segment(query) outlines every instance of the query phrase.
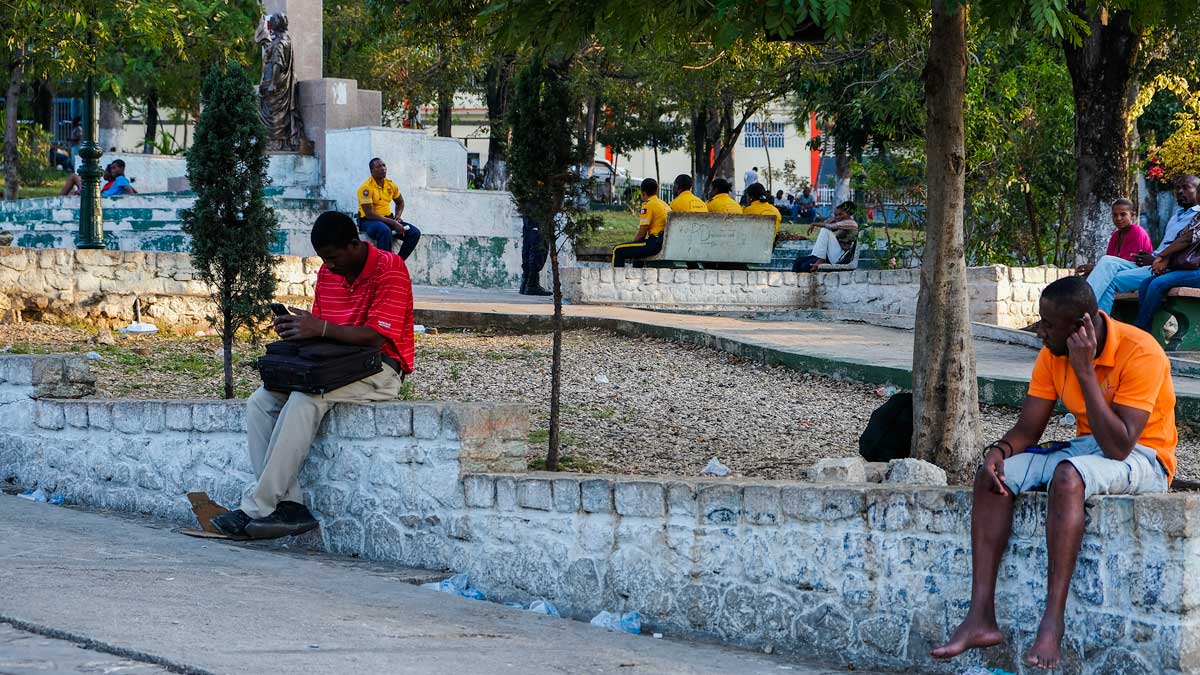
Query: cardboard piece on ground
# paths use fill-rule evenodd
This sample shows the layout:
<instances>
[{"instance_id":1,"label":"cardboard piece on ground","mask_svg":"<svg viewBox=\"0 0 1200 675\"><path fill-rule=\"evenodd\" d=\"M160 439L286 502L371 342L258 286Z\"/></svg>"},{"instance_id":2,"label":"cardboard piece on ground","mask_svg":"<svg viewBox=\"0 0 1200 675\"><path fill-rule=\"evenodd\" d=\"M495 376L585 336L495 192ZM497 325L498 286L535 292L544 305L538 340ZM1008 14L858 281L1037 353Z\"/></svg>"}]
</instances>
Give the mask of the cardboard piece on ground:
<instances>
[{"instance_id":1,"label":"cardboard piece on ground","mask_svg":"<svg viewBox=\"0 0 1200 675\"><path fill-rule=\"evenodd\" d=\"M233 540L235 539L222 533L215 533L193 528L180 528L179 532L184 535L198 538L209 539Z\"/></svg>"},{"instance_id":2,"label":"cardboard piece on ground","mask_svg":"<svg viewBox=\"0 0 1200 675\"><path fill-rule=\"evenodd\" d=\"M188 492L187 496L202 532L224 536L216 527L211 524L211 520L216 517L228 512L229 510L212 501L206 492Z\"/></svg>"}]
</instances>

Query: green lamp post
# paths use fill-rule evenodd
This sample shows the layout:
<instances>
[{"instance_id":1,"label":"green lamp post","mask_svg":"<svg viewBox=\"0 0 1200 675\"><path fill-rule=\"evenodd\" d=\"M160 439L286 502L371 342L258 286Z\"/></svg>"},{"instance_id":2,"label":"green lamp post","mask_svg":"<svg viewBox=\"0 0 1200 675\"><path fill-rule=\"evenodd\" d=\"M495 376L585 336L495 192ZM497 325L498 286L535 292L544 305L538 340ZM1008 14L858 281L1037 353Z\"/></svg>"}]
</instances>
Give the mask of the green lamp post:
<instances>
[{"instance_id":1,"label":"green lamp post","mask_svg":"<svg viewBox=\"0 0 1200 675\"><path fill-rule=\"evenodd\" d=\"M96 90L94 76L89 76L86 84L84 140L79 152L82 163L78 170L81 180L81 196L79 230L75 243L78 249L100 249L105 247L102 224L102 210L100 196L101 177L103 173L99 160L103 153L97 139L98 133L98 96Z\"/></svg>"}]
</instances>

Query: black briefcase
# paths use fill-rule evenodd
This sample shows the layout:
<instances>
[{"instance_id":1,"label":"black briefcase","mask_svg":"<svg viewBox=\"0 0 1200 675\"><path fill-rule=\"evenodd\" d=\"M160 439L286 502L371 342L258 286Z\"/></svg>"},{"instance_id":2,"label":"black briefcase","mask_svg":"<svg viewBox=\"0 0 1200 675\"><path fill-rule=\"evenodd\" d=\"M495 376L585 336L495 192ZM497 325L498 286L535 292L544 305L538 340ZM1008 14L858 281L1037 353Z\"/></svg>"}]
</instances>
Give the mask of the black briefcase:
<instances>
[{"instance_id":1,"label":"black briefcase","mask_svg":"<svg viewBox=\"0 0 1200 675\"><path fill-rule=\"evenodd\" d=\"M283 392L296 391L313 394L323 394L383 371L382 353L379 347L347 345L320 338L277 341L266 345L266 354L258 359L258 366L264 387L269 390Z\"/></svg>"}]
</instances>

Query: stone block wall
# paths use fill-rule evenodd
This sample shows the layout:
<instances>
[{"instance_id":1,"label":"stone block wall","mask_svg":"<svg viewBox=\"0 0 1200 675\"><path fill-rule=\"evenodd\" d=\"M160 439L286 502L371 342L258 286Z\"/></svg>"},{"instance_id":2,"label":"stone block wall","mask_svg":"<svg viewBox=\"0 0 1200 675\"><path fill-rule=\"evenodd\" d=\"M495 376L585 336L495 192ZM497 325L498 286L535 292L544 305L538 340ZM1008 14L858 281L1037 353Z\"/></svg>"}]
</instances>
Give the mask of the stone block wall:
<instances>
[{"instance_id":1,"label":"stone block wall","mask_svg":"<svg viewBox=\"0 0 1200 675\"><path fill-rule=\"evenodd\" d=\"M585 620L601 610L640 610L649 629L898 672L959 673L973 663L1027 674L1018 657L1029 647L1045 594L1045 495L1031 494L1018 499L1012 541L1002 564L997 602L1007 644L944 664L926 656L966 613L970 589L970 492L961 488L523 472L529 410L516 404L398 403L336 406L326 420L301 477L307 501L323 523L318 535L304 541L344 554L468 573L473 583L495 600L550 599L568 616ZM80 504L149 513L185 523L193 521L183 493L203 489L221 503L234 504L249 479L242 402L69 400L46 398L86 379L86 362L62 356L0 357L0 479L44 487ZM1069 602L1064 672L1097 675L1200 672L1200 494L1096 497L1086 503L1087 528Z\"/></svg>"},{"instance_id":2,"label":"stone block wall","mask_svg":"<svg viewBox=\"0 0 1200 675\"><path fill-rule=\"evenodd\" d=\"M571 268L564 271L564 292L569 301L586 304L615 304L635 307L713 311L781 311L799 309L818 309L914 316L920 285L920 269L886 270L862 270L809 274L758 271L742 272L657 269L633 269ZM998 266L967 268L971 321L1019 329L1038 320L1038 298L1045 285L1074 271L1055 268L1013 268Z\"/></svg>"},{"instance_id":3,"label":"stone block wall","mask_svg":"<svg viewBox=\"0 0 1200 675\"><path fill-rule=\"evenodd\" d=\"M659 268L623 269L575 267L564 269L562 277L565 297L572 302L584 304L610 304L652 308L680 308L704 311L745 310L760 310L764 311L813 307L816 300L809 276L789 272L692 270Z\"/></svg>"},{"instance_id":4,"label":"stone block wall","mask_svg":"<svg viewBox=\"0 0 1200 675\"><path fill-rule=\"evenodd\" d=\"M188 254L154 252L0 247L0 316L21 312L25 317L58 320L86 320L102 327L126 326L133 318L134 298L140 299L143 316L163 330L188 331L210 327L206 317L215 314L209 288L198 279ZM275 268L279 298L308 306L311 300L321 259L281 256Z\"/></svg>"},{"instance_id":5,"label":"stone block wall","mask_svg":"<svg viewBox=\"0 0 1200 675\"><path fill-rule=\"evenodd\" d=\"M246 452L244 401L188 400L149 401L47 398L45 386L77 360L59 356L0 357L0 407L5 423L0 430L0 480L39 486L64 496L71 503L157 515L183 523L194 522L185 493L206 490L216 502L234 507L253 476ZM528 410L521 404L398 402L365 405L337 404L325 419L301 476L308 503L323 521L322 544L330 550L385 559L413 559L430 568L445 567L441 547L419 542L448 540L462 525L457 513L464 505L460 475L464 471L510 471L524 468L528 431Z\"/></svg>"}]
</instances>

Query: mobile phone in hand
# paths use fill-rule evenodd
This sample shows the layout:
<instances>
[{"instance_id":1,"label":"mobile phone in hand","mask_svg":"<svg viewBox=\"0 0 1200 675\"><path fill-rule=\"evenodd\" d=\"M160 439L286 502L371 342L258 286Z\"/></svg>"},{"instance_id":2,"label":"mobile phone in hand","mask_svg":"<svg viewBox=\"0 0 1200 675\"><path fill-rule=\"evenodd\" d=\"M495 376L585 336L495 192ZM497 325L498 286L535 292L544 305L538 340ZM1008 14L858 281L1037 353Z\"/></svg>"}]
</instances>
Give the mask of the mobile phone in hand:
<instances>
[{"instance_id":1,"label":"mobile phone in hand","mask_svg":"<svg viewBox=\"0 0 1200 675\"><path fill-rule=\"evenodd\" d=\"M269 306L272 312L277 316L285 316L290 315L290 311L281 303L270 303Z\"/></svg>"}]
</instances>

